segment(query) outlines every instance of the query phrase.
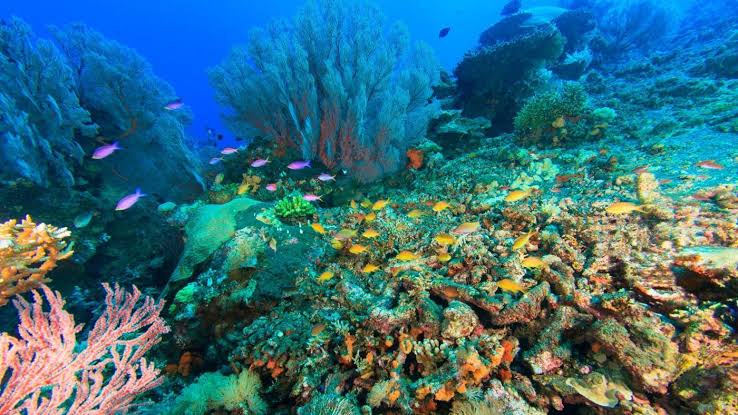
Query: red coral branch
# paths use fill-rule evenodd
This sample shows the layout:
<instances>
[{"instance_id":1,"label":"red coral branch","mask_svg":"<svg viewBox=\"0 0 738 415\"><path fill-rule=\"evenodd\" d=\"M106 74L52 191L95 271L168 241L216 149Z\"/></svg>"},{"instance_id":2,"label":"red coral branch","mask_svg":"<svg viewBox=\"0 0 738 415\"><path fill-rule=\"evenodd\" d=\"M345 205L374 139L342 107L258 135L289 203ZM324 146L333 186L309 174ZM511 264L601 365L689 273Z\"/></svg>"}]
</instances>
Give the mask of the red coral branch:
<instances>
[{"instance_id":1,"label":"red coral branch","mask_svg":"<svg viewBox=\"0 0 738 415\"><path fill-rule=\"evenodd\" d=\"M90 331L85 349L75 354L76 335L83 327L75 324L73 316L63 309L64 302L60 294L43 285L41 289L49 305L49 312L43 311L43 299L39 291L33 291L33 302L29 303L22 298L13 301L20 314L19 337L15 338L7 333L0 334L0 379L5 381L0 396L0 413L7 414L62 415L102 415L127 410L136 396L160 384L159 371L142 356L160 340L161 335L169 331L160 315L164 302L156 302L150 297L145 297L142 305L136 306L142 294L136 287L129 293L119 287L103 284L106 294L106 309ZM104 376L111 364L113 371L109 377Z\"/></svg>"}]
</instances>

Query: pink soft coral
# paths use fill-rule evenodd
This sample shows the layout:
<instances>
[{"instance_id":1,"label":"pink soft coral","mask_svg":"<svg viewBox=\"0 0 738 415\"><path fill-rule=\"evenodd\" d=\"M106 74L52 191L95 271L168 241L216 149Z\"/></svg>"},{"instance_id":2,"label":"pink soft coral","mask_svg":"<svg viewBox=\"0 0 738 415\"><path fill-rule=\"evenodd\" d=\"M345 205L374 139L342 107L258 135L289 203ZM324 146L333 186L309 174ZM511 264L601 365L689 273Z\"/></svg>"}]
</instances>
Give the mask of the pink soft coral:
<instances>
[{"instance_id":1,"label":"pink soft coral","mask_svg":"<svg viewBox=\"0 0 738 415\"><path fill-rule=\"evenodd\" d=\"M74 317L63 309L64 302L60 294L42 284L41 289L49 305L49 311L44 313L41 293L34 290L32 304L21 298L13 301L20 314L19 338L3 333L0 337L0 380L3 389L0 393L0 414L58 415L65 414L103 415L127 410L136 396L159 385L162 381L155 366L144 359L143 355L169 330L160 316L163 304L147 296L137 308L141 293L135 286L130 294L117 285L113 288L104 283L106 308L89 333L85 349L75 352L76 334L81 331L83 325L75 325Z\"/></svg>"}]
</instances>

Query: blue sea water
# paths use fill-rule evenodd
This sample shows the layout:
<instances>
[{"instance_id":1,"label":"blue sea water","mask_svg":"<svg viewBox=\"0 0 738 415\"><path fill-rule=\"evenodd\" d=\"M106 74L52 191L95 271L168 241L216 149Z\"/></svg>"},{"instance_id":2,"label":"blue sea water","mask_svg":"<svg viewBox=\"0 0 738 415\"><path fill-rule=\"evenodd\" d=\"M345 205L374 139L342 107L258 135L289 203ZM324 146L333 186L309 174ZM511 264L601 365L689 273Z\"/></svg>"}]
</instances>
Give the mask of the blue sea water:
<instances>
[{"instance_id":1,"label":"blue sea water","mask_svg":"<svg viewBox=\"0 0 738 415\"><path fill-rule=\"evenodd\" d=\"M30 23L38 34L44 36L47 26L83 22L107 36L135 49L149 61L158 75L172 84L178 93L193 109L195 116L190 131L195 137L204 137L208 126L230 136L220 119L221 110L213 99L213 93L207 82L206 69L219 63L234 45L245 44L250 28L266 25L272 18L287 18L293 15L303 2L299 0L260 1L225 0L212 5L196 0L172 1L155 1L135 0L123 2L75 1L28 1L9 0L0 4L0 16L18 16ZM444 67L451 70L466 51L474 46L480 32L496 20L504 1L458 0L401 1L381 0L376 2L387 17L388 22L399 20L408 25L413 40L422 40L432 45ZM444 27L451 27L452 31L446 39L438 39L438 31ZM546 4L540 0L529 4Z\"/></svg>"}]
</instances>

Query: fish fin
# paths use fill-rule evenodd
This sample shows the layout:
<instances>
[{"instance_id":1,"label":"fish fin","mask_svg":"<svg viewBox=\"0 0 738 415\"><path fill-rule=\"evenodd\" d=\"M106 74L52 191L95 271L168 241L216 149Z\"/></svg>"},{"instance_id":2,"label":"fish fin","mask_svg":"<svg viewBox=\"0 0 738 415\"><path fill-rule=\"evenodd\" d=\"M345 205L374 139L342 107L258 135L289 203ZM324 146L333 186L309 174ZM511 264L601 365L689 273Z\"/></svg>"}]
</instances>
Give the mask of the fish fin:
<instances>
[{"instance_id":1,"label":"fish fin","mask_svg":"<svg viewBox=\"0 0 738 415\"><path fill-rule=\"evenodd\" d=\"M309 160L306 162L306 166L311 168L312 167L311 164L311 160Z\"/></svg>"},{"instance_id":2,"label":"fish fin","mask_svg":"<svg viewBox=\"0 0 738 415\"><path fill-rule=\"evenodd\" d=\"M148 194L142 193L140 188L136 188L136 192L135 193L140 197L148 196Z\"/></svg>"}]
</instances>

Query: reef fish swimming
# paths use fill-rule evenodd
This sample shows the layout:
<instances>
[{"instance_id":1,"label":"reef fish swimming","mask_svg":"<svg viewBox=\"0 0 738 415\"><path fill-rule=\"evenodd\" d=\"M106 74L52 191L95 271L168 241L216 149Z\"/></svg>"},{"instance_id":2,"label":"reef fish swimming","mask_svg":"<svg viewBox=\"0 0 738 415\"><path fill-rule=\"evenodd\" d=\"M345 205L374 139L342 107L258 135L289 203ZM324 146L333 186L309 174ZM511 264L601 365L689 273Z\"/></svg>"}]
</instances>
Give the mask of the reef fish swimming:
<instances>
[{"instance_id":1,"label":"reef fish swimming","mask_svg":"<svg viewBox=\"0 0 738 415\"><path fill-rule=\"evenodd\" d=\"M331 176L330 174L326 173L321 173L317 178L319 180L324 182L333 180L334 182L335 180L336 175Z\"/></svg>"},{"instance_id":2,"label":"reef fish swimming","mask_svg":"<svg viewBox=\"0 0 738 415\"><path fill-rule=\"evenodd\" d=\"M124 197L117 203L115 210L118 211L126 210L133 206L133 205L137 203L140 198L147 195L141 192L140 188L137 188L135 192Z\"/></svg>"},{"instance_id":3,"label":"reef fish swimming","mask_svg":"<svg viewBox=\"0 0 738 415\"><path fill-rule=\"evenodd\" d=\"M238 149L230 147L225 147L227 148L223 148L220 153L223 155L228 155L233 154L238 152Z\"/></svg>"},{"instance_id":4,"label":"reef fish swimming","mask_svg":"<svg viewBox=\"0 0 738 415\"><path fill-rule=\"evenodd\" d=\"M633 203L629 202L615 202L606 208L606 212L612 214L627 214L636 211L643 212L642 207Z\"/></svg>"},{"instance_id":5,"label":"reef fish swimming","mask_svg":"<svg viewBox=\"0 0 738 415\"><path fill-rule=\"evenodd\" d=\"M443 27L439 32L438 38L443 38L447 36L451 29L450 27Z\"/></svg>"},{"instance_id":6,"label":"reef fish swimming","mask_svg":"<svg viewBox=\"0 0 738 415\"><path fill-rule=\"evenodd\" d=\"M277 186L276 183L270 183L265 186L265 187L267 191L272 192L276 191L277 190Z\"/></svg>"},{"instance_id":7,"label":"reef fish swimming","mask_svg":"<svg viewBox=\"0 0 738 415\"><path fill-rule=\"evenodd\" d=\"M322 201L321 196L320 196L313 194L307 194L303 196L303 200L310 201L310 202L317 201Z\"/></svg>"},{"instance_id":8,"label":"reef fish swimming","mask_svg":"<svg viewBox=\"0 0 738 415\"><path fill-rule=\"evenodd\" d=\"M253 161L250 165L250 166L255 168L262 167L269 163L270 161L268 157L265 159L258 159Z\"/></svg>"},{"instance_id":9,"label":"reef fish swimming","mask_svg":"<svg viewBox=\"0 0 738 415\"><path fill-rule=\"evenodd\" d=\"M92 218L93 214L93 211L89 211L80 214L75 217L73 221L75 227L79 229L86 227L90 222Z\"/></svg>"},{"instance_id":10,"label":"reef fish swimming","mask_svg":"<svg viewBox=\"0 0 738 415\"><path fill-rule=\"evenodd\" d=\"M184 103L181 99L177 98L177 99L171 101L165 104L163 108L166 110L171 111L177 110L183 107Z\"/></svg>"},{"instance_id":11,"label":"reef fish swimming","mask_svg":"<svg viewBox=\"0 0 738 415\"><path fill-rule=\"evenodd\" d=\"M111 144L101 146L94 150L92 157L94 159L103 159L109 156L118 150L122 149L117 141Z\"/></svg>"},{"instance_id":12,"label":"reef fish swimming","mask_svg":"<svg viewBox=\"0 0 738 415\"><path fill-rule=\"evenodd\" d=\"M287 168L291 170L299 170L312 167L311 166L311 161L307 160L308 161L294 161L288 164Z\"/></svg>"}]
</instances>

